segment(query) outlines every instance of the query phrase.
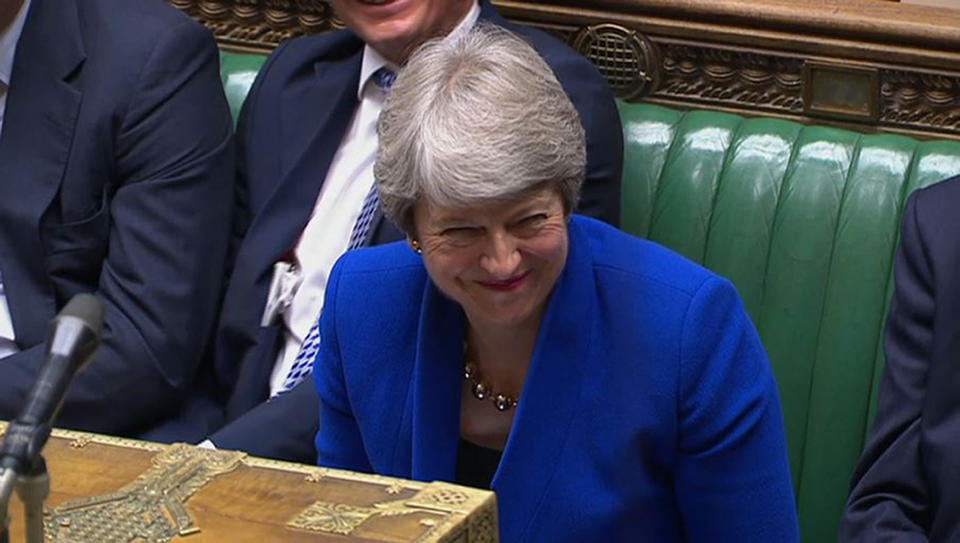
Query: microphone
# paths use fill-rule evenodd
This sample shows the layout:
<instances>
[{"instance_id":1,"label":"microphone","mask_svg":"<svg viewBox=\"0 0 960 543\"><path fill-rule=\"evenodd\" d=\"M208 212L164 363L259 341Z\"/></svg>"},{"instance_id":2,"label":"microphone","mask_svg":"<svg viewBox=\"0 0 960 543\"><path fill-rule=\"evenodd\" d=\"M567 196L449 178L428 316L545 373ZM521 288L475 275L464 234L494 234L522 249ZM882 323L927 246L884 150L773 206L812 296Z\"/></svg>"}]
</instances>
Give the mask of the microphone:
<instances>
[{"instance_id":1,"label":"microphone","mask_svg":"<svg viewBox=\"0 0 960 543\"><path fill-rule=\"evenodd\" d=\"M91 294L82 293L74 296L64 308L49 324L46 340L43 365L18 416L9 424L0 453L0 471L7 469L22 475L44 470L40 454L50 434L52 423L62 405L69 384L76 372L88 362L99 348L103 321L103 307L99 300Z\"/></svg>"}]
</instances>

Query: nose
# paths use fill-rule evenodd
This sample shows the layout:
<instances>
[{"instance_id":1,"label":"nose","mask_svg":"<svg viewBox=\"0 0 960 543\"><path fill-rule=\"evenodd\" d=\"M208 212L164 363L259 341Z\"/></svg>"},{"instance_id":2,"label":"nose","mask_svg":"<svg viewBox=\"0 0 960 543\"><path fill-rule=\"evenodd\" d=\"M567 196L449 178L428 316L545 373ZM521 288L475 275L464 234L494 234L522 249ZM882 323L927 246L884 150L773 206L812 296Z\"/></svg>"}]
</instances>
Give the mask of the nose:
<instances>
[{"instance_id":1,"label":"nose","mask_svg":"<svg viewBox=\"0 0 960 543\"><path fill-rule=\"evenodd\" d=\"M513 277L518 270L521 260L520 252L513 237L503 231L493 233L481 257L480 264L481 268L495 280L504 280Z\"/></svg>"}]
</instances>

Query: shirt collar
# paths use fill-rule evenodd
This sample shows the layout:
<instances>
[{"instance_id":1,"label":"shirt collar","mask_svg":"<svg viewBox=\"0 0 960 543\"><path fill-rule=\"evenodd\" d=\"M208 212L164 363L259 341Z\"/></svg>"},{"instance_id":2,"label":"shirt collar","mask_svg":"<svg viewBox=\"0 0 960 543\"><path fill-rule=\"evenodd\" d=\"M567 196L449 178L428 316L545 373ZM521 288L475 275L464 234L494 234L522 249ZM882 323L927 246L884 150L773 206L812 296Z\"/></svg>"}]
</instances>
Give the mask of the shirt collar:
<instances>
[{"instance_id":1,"label":"shirt collar","mask_svg":"<svg viewBox=\"0 0 960 543\"><path fill-rule=\"evenodd\" d=\"M24 0L24 1L18 13L10 25L4 31L0 32L0 81L6 85L9 86L17 43L24 27L27 12L28 12L31 0Z\"/></svg>"},{"instance_id":2,"label":"shirt collar","mask_svg":"<svg viewBox=\"0 0 960 543\"><path fill-rule=\"evenodd\" d=\"M363 96L363 92L367 83L375 72L381 68L386 67L394 71L399 70L397 66L389 61L369 45L365 45L364 48L359 83L358 82L357 96L358 100L362 100ZM474 27L481 13L479 2L475 2L468 13L461 21L444 39L447 40L453 39Z\"/></svg>"}]
</instances>

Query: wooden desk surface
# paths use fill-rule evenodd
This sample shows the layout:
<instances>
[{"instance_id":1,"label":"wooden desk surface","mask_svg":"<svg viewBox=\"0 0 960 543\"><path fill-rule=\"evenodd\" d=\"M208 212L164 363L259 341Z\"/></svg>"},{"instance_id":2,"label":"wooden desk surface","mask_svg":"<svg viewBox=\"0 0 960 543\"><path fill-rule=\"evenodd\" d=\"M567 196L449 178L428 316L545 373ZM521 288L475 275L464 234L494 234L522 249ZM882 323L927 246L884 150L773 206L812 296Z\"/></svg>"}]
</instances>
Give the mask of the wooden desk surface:
<instances>
[{"instance_id":1,"label":"wooden desk surface","mask_svg":"<svg viewBox=\"0 0 960 543\"><path fill-rule=\"evenodd\" d=\"M229 451L210 451L187 445L166 445L55 429L44 453L51 478L51 492L46 502L47 541L161 541L210 542L422 541L497 542L496 500L492 492L441 483L425 483L261 459ZM11 541L23 541L23 512L18 497L10 501ZM6 430L6 423L0 422L0 435Z\"/></svg>"}]
</instances>

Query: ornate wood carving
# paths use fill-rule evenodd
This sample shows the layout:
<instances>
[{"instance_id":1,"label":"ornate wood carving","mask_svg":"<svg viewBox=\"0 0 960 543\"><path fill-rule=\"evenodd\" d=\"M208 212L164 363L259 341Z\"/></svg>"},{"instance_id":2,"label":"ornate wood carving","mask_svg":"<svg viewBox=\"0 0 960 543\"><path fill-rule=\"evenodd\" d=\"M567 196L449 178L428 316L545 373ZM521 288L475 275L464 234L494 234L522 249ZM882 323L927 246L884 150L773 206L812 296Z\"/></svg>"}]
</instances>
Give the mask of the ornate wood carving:
<instances>
[{"instance_id":1,"label":"ornate wood carving","mask_svg":"<svg viewBox=\"0 0 960 543\"><path fill-rule=\"evenodd\" d=\"M880 120L883 125L896 127L901 126L914 128L920 130L944 130L960 135L960 76L949 76L905 70L880 70L880 86L881 108Z\"/></svg>"},{"instance_id":2,"label":"ornate wood carving","mask_svg":"<svg viewBox=\"0 0 960 543\"><path fill-rule=\"evenodd\" d=\"M960 12L891 2L856 2L848 0L824 0L809 4L781 0L533 0L493 0L503 14L514 21L535 26L561 38L594 62L618 96L625 100L645 100L678 107L722 109L748 115L776 116L804 122L830 122L863 131L905 132L915 135L960 139ZM325 0L167 0L209 26L224 48L267 52L284 39L343 27ZM840 107L824 106L816 101L828 87L843 89L845 72L858 93L848 93ZM818 82L813 66L837 68Z\"/></svg>"},{"instance_id":3,"label":"ornate wood carving","mask_svg":"<svg viewBox=\"0 0 960 543\"><path fill-rule=\"evenodd\" d=\"M259 52L268 52L284 40L294 37L342 28L342 23L335 17L331 8L325 0L168 0L172 5L186 12L209 27L222 46L239 50Z\"/></svg>"},{"instance_id":4,"label":"ornate wood carving","mask_svg":"<svg viewBox=\"0 0 960 543\"><path fill-rule=\"evenodd\" d=\"M665 44L662 64L660 66L662 83L653 96L678 102L690 101L729 107L740 107L796 114L803 111L803 96L802 59L758 53L680 44Z\"/></svg>"}]
</instances>

